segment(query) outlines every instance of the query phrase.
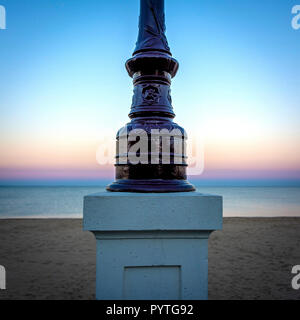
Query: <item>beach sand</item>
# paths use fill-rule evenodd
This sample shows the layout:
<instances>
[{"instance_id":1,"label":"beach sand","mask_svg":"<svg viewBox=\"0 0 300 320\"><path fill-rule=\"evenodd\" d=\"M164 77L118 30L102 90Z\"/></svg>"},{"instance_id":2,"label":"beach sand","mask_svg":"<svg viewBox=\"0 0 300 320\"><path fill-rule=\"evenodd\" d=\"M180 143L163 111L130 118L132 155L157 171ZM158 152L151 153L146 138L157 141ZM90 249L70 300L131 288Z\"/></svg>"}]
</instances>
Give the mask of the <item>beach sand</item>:
<instances>
[{"instance_id":1,"label":"beach sand","mask_svg":"<svg viewBox=\"0 0 300 320\"><path fill-rule=\"evenodd\" d=\"M0 220L0 264L6 268L7 276L7 290L0 290L0 299L95 299L95 269L96 243L93 235L89 232L82 231L82 220ZM292 275L291 270L293 265L300 265L300 218L225 218L223 231L214 232L211 236L209 243L209 299L300 299L300 291L293 290L291 286Z\"/></svg>"}]
</instances>

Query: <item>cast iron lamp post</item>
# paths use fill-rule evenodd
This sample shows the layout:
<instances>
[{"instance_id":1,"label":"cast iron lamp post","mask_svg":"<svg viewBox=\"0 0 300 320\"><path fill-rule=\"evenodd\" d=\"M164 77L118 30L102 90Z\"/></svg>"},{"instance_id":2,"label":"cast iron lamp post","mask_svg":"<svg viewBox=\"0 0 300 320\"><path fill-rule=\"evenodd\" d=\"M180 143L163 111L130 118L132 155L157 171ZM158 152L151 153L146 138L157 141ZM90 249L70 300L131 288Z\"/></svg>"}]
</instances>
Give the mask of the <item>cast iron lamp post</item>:
<instances>
[{"instance_id":1,"label":"cast iron lamp post","mask_svg":"<svg viewBox=\"0 0 300 320\"><path fill-rule=\"evenodd\" d=\"M127 61L126 68L134 83L134 96L130 115L131 121L117 133L116 181L106 188L111 192L101 192L84 197L83 228L94 233L97 242L96 273L96 299L101 300L199 300L208 299L208 238L212 231L222 229L222 197L194 192L194 187L186 181L186 159L184 148L186 137L182 128L173 122L174 115L171 103L170 90L171 79L178 69L178 63L171 55L165 35L164 16L164 0L141 0L140 31L136 48L132 58Z\"/></svg>"},{"instance_id":2,"label":"cast iron lamp post","mask_svg":"<svg viewBox=\"0 0 300 320\"><path fill-rule=\"evenodd\" d=\"M107 191L120 192L152 192L156 193L175 192L184 192L195 191L195 187L186 180L186 161L185 146L187 137L183 128L173 122L175 115L173 111L170 91L171 79L176 75L179 65L176 59L172 57L165 34L164 0L141 0L140 11L139 35L133 57L126 62L126 66L129 76L133 78L134 90L133 102L129 116L132 121L118 132L117 137L116 174L116 181L107 187ZM137 141L128 137L134 132L146 132L145 138L141 138L146 145L146 150L137 150L138 157L144 160L137 163L132 163L129 156L130 150ZM167 130L170 134L168 161L165 161L165 151L163 147L163 133ZM179 140L180 148L175 148ZM156 144L156 156L153 148ZM162 136L156 141L158 135Z\"/></svg>"}]
</instances>

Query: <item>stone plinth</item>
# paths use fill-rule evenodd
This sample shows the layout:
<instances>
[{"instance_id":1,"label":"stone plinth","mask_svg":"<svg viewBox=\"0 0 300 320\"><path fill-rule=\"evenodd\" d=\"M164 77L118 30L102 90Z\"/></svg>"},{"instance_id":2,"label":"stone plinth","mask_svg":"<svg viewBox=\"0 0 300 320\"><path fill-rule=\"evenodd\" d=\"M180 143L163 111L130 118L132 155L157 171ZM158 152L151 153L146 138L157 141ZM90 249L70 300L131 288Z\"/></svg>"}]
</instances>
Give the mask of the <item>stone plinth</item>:
<instances>
[{"instance_id":1,"label":"stone plinth","mask_svg":"<svg viewBox=\"0 0 300 320\"><path fill-rule=\"evenodd\" d=\"M208 285L208 239L211 232L222 228L222 197L202 194L197 192L156 194L126 193L115 193L105 192L87 196L84 200L84 230L94 232L97 242L96 298L101 300L166 299L186 300L191 299L207 299Z\"/></svg>"}]
</instances>

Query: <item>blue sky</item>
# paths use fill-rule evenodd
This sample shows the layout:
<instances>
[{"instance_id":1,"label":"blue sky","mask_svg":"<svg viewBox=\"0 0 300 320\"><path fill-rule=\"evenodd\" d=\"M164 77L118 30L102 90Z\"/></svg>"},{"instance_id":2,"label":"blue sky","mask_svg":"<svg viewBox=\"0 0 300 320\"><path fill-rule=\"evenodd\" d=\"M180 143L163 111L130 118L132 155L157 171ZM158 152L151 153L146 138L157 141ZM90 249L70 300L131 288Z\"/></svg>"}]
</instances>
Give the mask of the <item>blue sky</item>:
<instances>
[{"instance_id":1,"label":"blue sky","mask_svg":"<svg viewBox=\"0 0 300 320\"><path fill-rule=\"evenodd\" d=\"M115 132L126 122L132 98L132 83L125 70L124 63L132 54L137 36L139 0L88 0L84 1L34 0L0 0L7 12L7 30L0 30L0 142L3 152L0 168L7 179L16 177L14 170L41 170L36 175L43 177L43 170L66 170L70 158L70 167L80 170L92 169L96 171L95 157L82 147L92 142L95 144L105 130ZM253 170L266 171L270 167L282 177L282 172L300 172L299 154L300 78L300 32L291 28L292 7L300 1L278 0L274 1L264 0L217 0L166 0L167 37L174 57L180 61L180 71L172 83L173 103L178 122L188 131L197 131L199 135L205 135L209 150L220 150L218 143L227 146L223 163L214 159L220 158L220 153L208 152L206 167L210 170L233 170L238 161L240 152L239 146L249 144L250 153L243 156L254 160L240 159L245 165L240 167L248 178ZM47 161L39 157L47 148ZM66 143L69 154L61 153ZM87 153L83 160L78 155L81 151ZM266 152L270 148L272 155Z\"/></svg>"}]
</instances>

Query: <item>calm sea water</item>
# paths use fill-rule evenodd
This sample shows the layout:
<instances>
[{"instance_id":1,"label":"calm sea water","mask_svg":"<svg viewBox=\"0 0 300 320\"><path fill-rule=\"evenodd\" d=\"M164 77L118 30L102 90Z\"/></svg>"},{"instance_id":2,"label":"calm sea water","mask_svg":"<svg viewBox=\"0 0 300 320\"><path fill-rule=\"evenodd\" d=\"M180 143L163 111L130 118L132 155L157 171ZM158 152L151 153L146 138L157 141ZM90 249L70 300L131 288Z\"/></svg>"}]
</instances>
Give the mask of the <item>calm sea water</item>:
<instances>
[{"instance_id":1,"label":"calm sea water","mask_svg":"<svg viewBox=\"0 0 300 320\"><path fill-rule=\"evenodd\" d=\"M89 194L104 191L104 187L0 187L0 218L82 218L83 197ZM254 187L198 187L198 192L205 193L222 195L224 200L224 216L255 217L300 216L300 188L282 188L276 187L272 188Z\"/></svg>"}]
</instances>

